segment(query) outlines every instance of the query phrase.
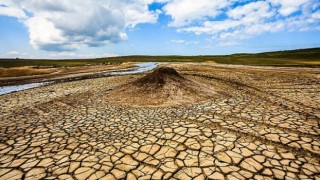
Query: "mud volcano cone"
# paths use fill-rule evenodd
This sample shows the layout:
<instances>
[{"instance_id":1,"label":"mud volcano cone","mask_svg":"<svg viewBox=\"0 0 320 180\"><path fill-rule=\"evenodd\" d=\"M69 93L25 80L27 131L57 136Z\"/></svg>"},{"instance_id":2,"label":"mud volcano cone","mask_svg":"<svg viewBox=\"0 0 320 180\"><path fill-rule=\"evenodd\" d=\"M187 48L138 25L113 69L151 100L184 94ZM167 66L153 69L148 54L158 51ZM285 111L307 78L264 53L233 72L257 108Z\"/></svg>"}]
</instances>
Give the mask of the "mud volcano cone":
<instances>
[{"instance_id":1,"label":"mud volcano cone","mask_svg":"<svg viewBox=\"0 0 320 180\"><path fill-rule=\"evenodd\" d=\"M163 86L167 83L173 82L175 81L181 83L186 80L186 79L179 74L175 69L167 67L162 67L158 68L151 73L133 82L133 85L143 88L143 87L148 88L151 86L159 87Z\"/></svg>"},{"instance_id":2,"label":"mud volcano cone","mask_svg":"<svg viewBox=\"0 0 320 180\"><path fill-rule=\"evenodd\" d=\"M201 101L207 100L213 97L217 96L217 94L212 87L195 82L188 79L179 74L175 69L168 67L159 67L149 74L134 81L114 89L109 93L107 98L111 103L115 103L123 105L138 106L166 106L189 105Z\"/></svg>"}]
</instances>

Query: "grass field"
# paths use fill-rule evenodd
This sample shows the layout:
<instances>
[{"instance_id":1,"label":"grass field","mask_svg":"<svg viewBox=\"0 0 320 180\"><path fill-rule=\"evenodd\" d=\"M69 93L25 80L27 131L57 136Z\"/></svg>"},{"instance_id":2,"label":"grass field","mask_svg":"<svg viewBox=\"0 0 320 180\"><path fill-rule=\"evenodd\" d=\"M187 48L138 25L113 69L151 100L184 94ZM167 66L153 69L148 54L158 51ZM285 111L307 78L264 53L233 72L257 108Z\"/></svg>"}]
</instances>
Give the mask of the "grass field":
<instances>
[{"instance_id":1,"label":"grass field","mask_svg":"<svg viewBox=\"0 0 320 180\"><path fill-rule=\"evenodd\" d=\"M238 54L215 56L128 56L116 57L93 59L85 59L63 60L35 59L0 59L0 67L6 67L4 68L27 66L56 67L69 66L67 67L78 66L82 66L92 64L118 63L125 62L203 62L212 61L217 63L226 64L246 65L275 66L299 66L316 67L320 66L320 48L312 48L308 49L304 49L285 51L269 52L253 54Z\"/></svg>"}]
</instances>

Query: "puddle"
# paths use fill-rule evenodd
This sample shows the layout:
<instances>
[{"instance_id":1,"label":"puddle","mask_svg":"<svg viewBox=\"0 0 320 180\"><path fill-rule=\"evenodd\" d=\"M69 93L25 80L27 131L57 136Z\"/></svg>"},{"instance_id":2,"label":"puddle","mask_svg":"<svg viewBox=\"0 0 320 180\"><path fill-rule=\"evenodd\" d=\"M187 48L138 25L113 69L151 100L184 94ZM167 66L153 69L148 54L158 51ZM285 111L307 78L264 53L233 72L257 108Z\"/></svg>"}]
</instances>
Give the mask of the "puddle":
<instances>
[{"instance_id":1,"label":"puddle","mask_svg":"<svg viewBox=\"0 0 320 180\"><path fill-rule=\"evenodd\" d=\"M30 89L37 87L38 87L46 85L53 83L54 82L43 82L41 83L34 83L21 85L9 86L0 87L0 95L7 94L13 92L14 92Z\"/></svg>"},{"instance_id":2,"label":"puddle","mask_svg":"<svg viewBox=\"0 0 320 180\"><path fill-rule=\"evenodd\" d=\"M147 62L145 63L141 63L137 64L138 66L138 68L131 70L121 71L117 71L109 73L106 74L111 75L124 75L140 73L154 69L157 67L158 63L152 62Z\"/></svg>"}]
</instances>

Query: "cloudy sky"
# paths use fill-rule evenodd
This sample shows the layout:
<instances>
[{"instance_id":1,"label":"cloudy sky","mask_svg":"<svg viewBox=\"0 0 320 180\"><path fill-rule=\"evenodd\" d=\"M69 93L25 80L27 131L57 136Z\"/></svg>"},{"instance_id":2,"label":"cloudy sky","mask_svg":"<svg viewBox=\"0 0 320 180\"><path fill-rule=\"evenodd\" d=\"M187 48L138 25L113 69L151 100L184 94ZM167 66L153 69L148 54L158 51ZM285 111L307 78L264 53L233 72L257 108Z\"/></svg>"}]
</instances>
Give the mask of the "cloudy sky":
<instances>
[{"instance_id":1,"label":"cloudy sky","mask_svg":"<svg viewBox=\"0 0 320 180\"><path fill-rule=\"evenodd\" d=\"M256 52L314 47L320 47L320 0L314 0L223 0L0 0L0 57L49 58L80 58L125 55L191 55L226 54L244 52Z\"/></svg>"}]
</instances>

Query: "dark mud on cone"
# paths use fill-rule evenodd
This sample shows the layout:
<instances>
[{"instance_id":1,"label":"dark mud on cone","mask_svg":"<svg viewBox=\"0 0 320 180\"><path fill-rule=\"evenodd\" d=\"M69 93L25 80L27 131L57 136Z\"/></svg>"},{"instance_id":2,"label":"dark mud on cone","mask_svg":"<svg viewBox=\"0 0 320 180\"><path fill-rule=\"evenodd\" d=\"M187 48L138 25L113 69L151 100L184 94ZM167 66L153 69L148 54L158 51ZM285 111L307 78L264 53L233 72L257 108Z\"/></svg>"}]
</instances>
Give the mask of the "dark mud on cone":
<instances>
[{"instance_id":1,"label":"dark mud on cone","mask_svg":"<svg viewBox=\"0 0 320 180\"><path fill-rule=\"evenodd\" d=\"M151 73L133 82L133 85L138 86L140 87L144 85L148 85L152 84L155 85L162 86L170 80L175 81L180 81L187 80L179 74L175 69L168 67L161 67L159 68L158 68Z\"/></svg>"}]
</instances>

